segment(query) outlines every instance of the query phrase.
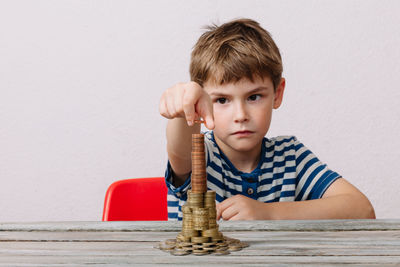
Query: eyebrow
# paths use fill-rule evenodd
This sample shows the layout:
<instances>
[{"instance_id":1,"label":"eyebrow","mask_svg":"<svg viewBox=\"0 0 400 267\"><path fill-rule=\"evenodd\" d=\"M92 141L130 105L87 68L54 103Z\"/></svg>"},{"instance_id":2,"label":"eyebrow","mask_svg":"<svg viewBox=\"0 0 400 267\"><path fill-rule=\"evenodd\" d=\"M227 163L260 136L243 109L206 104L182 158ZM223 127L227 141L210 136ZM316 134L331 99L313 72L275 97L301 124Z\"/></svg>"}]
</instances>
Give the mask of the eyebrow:
<instances>
[{"instance_id":1,"label":"eyebrow","mask_svg":"<svg viewBox=\"0 0 400 267\"><path fill-rule=\"evenodd\" d=\"M260 87L255 88L246 93L247 95L251 95L261 91L268 90L269 90L269 87L260 86ZM228 94L218 92L212 92L208 95L213 96L223 97L228 96L230 95Z\"/></svg>"},{"instance_id":2,"label":"eyebrow","mask_svg":"<svg viewBox=\"0 0 400 267\"><path fill-rule=\"evenodd\" d=\"M249 91L248 94L252 94L256 93L260 91L269 90L269 87L259 86L261 87L258 87L254 89Z\"/></svg>"}]
</instances>

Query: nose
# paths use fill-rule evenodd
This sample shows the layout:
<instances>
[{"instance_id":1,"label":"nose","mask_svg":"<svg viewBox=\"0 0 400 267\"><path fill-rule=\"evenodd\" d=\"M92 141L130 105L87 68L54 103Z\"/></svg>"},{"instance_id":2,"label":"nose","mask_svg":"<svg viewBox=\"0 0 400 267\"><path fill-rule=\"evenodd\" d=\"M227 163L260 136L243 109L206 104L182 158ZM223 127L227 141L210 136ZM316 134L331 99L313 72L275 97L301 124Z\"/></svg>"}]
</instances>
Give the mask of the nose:
<instances>
[{"instance_id":1,"label":"nose","mask_svg":"<svg viewBox=\"0 0 400 267\"><path fill-rule=\"evenodd\" d=\"M248 115L245 104L241 102L240 102L235 105L234 117L234 121L237 122L244 122L248 120Z\"/></svg>"}]
</instances>

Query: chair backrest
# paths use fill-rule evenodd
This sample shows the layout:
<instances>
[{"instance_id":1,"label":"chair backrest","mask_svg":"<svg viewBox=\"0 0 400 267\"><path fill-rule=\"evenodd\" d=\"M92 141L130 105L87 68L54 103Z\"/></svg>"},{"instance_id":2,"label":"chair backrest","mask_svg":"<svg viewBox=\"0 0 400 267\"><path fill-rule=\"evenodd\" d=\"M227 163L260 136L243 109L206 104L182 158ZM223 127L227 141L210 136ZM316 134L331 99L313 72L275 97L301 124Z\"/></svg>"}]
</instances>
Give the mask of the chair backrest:
<instances>
[{"instance_id":1,"label":"chair backrest","mask_svg":"<svg viewBox=\"0 0 400 267\"><path fill-rule=\"evenodd\" d=\"M106 193L103 214L103 221L160 221L168 219L167 206L167 189L164 177L153 177L151 178L147 178L129 179L117 181L110 185Z\"/></svg>"}]
</instances>

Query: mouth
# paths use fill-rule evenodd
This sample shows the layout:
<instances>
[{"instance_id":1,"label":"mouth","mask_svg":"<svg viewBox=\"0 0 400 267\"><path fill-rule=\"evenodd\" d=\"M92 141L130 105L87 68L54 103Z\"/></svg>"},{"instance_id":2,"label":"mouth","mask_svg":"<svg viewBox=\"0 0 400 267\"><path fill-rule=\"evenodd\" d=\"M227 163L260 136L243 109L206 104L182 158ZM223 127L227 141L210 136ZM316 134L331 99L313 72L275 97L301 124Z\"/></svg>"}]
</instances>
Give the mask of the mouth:
<instances>
[{"instance_id":1,"label":"mouth","mask_svg":"<svg viewBox=\"0 0 400 267\"><path fill-rule=\"evenodd\" d=\"M254 133L254 132L246 130L242 130L244 131L238 131L233 133L233 135L240 137L245 137L250 135Z\"/></svg>"}]
</instances>

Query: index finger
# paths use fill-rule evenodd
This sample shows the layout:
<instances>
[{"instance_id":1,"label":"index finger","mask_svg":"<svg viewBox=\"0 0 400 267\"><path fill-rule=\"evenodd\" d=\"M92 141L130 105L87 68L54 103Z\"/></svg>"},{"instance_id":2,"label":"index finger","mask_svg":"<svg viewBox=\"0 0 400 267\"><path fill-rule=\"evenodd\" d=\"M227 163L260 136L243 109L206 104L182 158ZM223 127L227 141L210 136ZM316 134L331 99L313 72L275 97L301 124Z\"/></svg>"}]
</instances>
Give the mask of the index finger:
<instances>
[{"instance_id":1,"label":"index finger","mask_svg":"<svg viewBox=\"0 0 400 267\"><path fill-rule=\"evenodd\" d=\"M185 84L185 92L183 98L183 110L185 114L185 117L187 121L189 126L192 126L196 117L195 105L198 100L201 96L202 90L201 86L196 83L192 82Z\"/></svg>"},{"instance_id":2,"label":"index finger","mask_svg":"<svg viewBox=\"0 0 400 267\"><path fill-rule=\"evenodd\" d=\"M205 93L203 93L198 102L196 105L196 110L203 119L207 128L211 130L214 128L213 109L213 108L210 97Z\"/></svg>"}]
</instances>

